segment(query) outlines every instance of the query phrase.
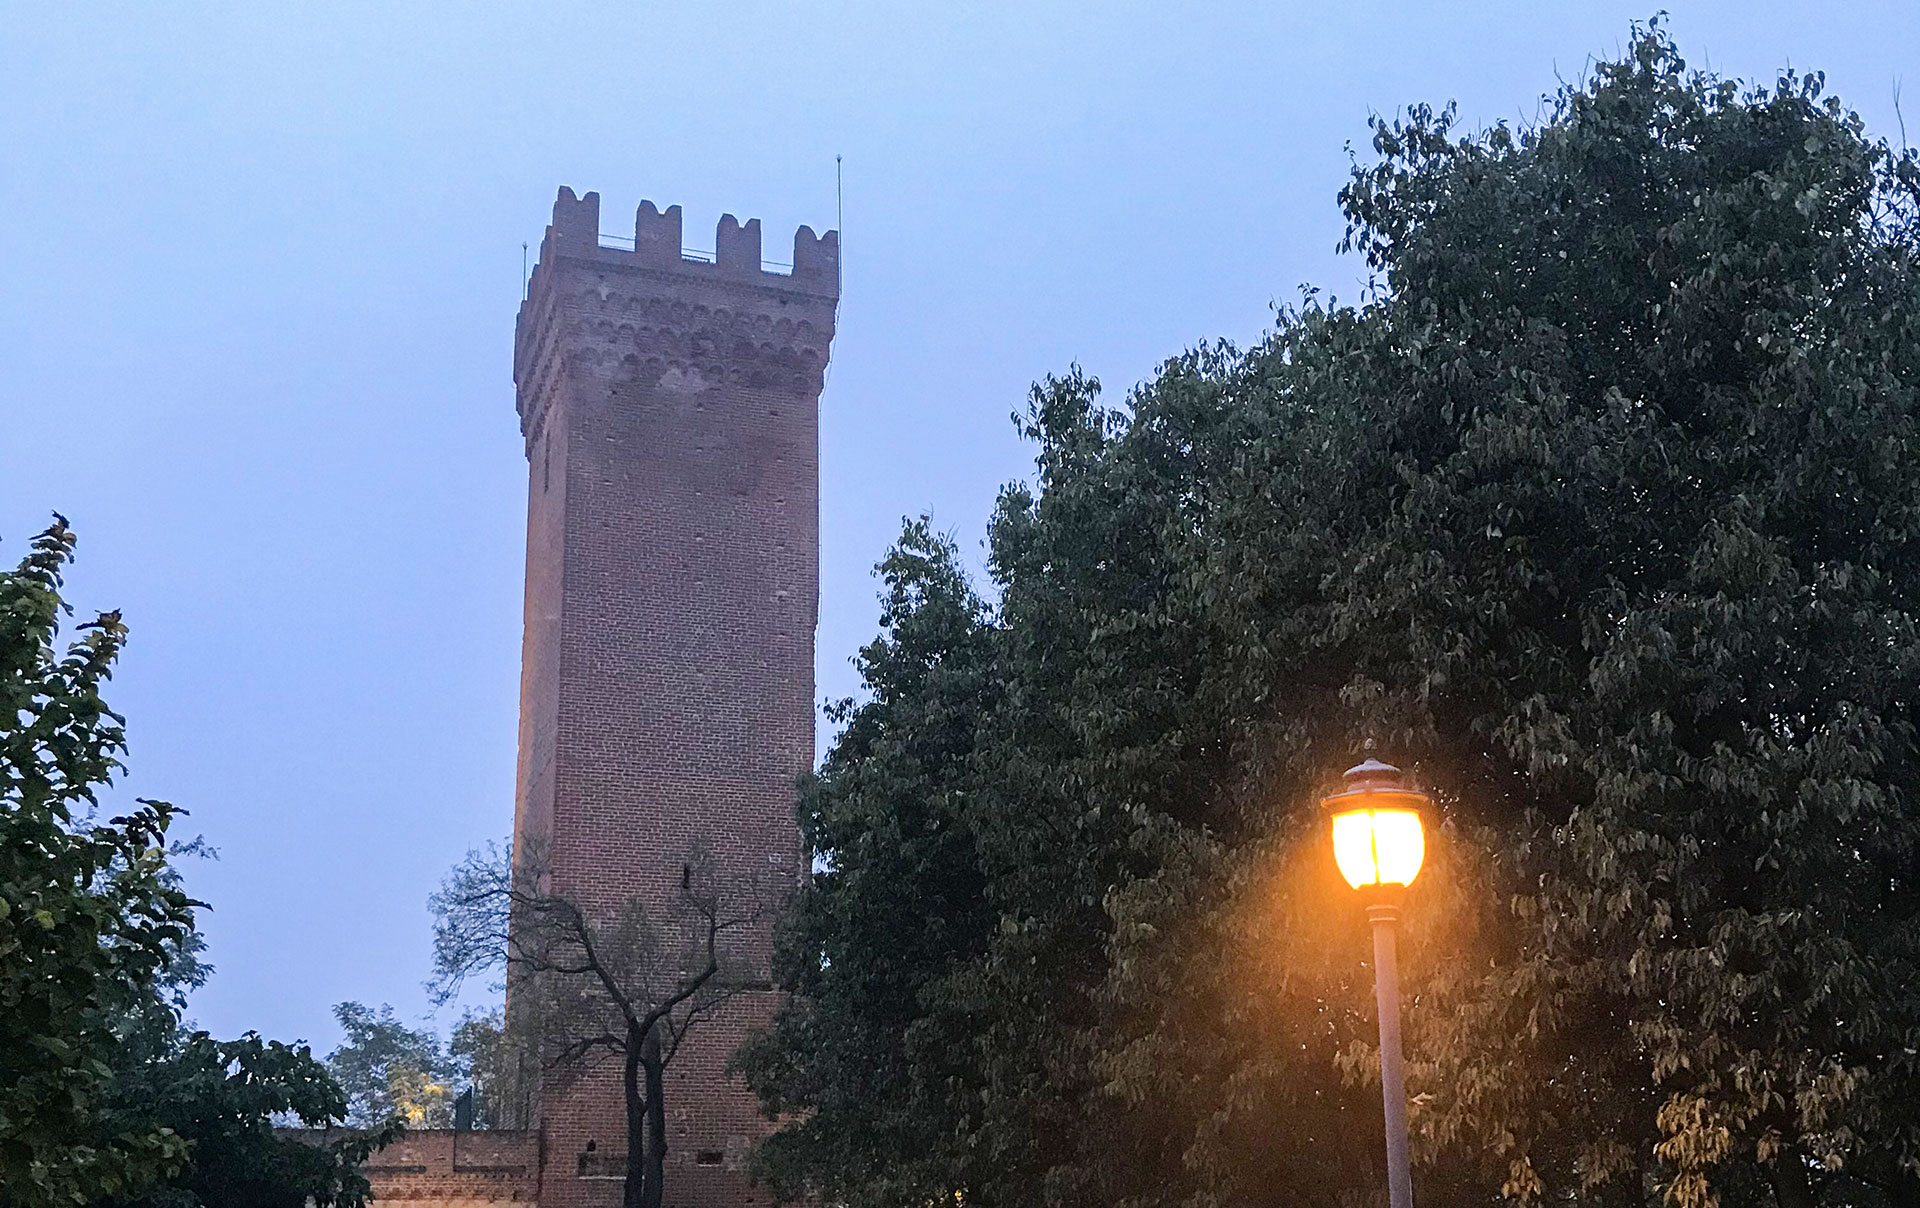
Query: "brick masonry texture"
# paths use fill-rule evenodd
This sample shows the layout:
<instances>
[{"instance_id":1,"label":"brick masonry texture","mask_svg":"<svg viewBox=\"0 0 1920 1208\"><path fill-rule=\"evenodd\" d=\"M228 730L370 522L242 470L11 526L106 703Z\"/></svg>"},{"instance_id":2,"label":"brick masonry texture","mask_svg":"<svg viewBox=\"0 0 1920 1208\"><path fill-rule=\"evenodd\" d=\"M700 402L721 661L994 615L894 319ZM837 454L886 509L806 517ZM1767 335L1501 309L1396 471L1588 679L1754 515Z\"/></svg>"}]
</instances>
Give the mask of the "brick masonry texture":
<instances>
[{"instance_id":1,"label":"brick masonry texture","mask_svg":"<svg viewBox=\"0 0 1920 1208\"><path fill-rule=\"evenodd\" d=\"M490 1208L530 1208L538 1202L538 1138L534 1133L501 1131L455 1132L448 1130L412 1130L374 1156L365 1169L376 1200L430 1201L438 1208L464 1208L486 1204Z\"/></svg>"},{"instance_id":2,"label":"brick masonry texture","mask_svg":"<svg viewBox=\"0 0 1920 1208\"><path fill-rule=\"evenodd\" d=\"M470 1132L414 1129L380 1151L364 1167L376 1201L411 1201L439 1208L534 1208L539 1203L539 1158L537 1133L501 1130ZM318 1145L334 1134L318 1129L286 1129L278 1133Z\"/></svg>"},{"instance_id":3,"label":"brick masonry texture","mask_svg":"<svg viewBox=\"0 0 1920 1208\"><path fill-rule=\"evenodd\" d=\"M721 219L713 263L682 257L679 208L639 207L632 249L600 246L598 196L561 189L517 323L513 377L531 476L515 846L542 845L553 889L598 914L636 898L663 908L676 893L691 844L708 843L723 884L746 893L796 881L805 864L793 811L795 781L812 763L814 705L813 659L818 587L818 400L833 334L839 282L837 233L797 232L791 274L762 269L759 223ZM713 1208L764 1203L742 1172L747 1151L768 1130L747 1090L723 1071L729 1054L774 1008L771 990L735 999L696 1028L668 1070L667 1208ZM534 1087L529 1124L540 1138L539 1202L545 1208L595 1208L620 1202L620 1180L594 1177L594 1164L625 1151L619 1083L612 1070ZM773 920L769 912L746 942L750 959L765 968Z\"/></svg>"}]
</instances>

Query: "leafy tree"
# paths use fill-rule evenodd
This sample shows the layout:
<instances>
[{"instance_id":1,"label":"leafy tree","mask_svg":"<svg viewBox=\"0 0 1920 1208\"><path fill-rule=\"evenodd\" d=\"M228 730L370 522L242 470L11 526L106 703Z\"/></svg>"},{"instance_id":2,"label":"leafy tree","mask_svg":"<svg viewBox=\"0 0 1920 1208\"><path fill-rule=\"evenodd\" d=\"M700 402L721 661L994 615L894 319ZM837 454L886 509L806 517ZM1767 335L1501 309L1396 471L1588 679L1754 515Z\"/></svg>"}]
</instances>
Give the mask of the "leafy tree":
<instances>
[{"instance_id":1,"label":"leafy tree","mask_svg":"<svg viewBox=\"0 0 1920 1208\"><path fill-rule=\"evenodd\" d=\"M504 848L496 844L468 853L429 901L436 916L434 988L438 1001L449 1001L469 976L504 969L515 991L506 1042L545 1077L568 1079L617 1061L625 1108L626 1151L623 1202L628 1208L661 1208L667 1134L664 1072L699 1021L758 981L738 947L745 930L770 904L762 886L743 887L739 893L722 891L710 854L697 846L687 857L678 891L664 909L635 897L604 918L553 890L538 845L529 844L522 867L513 867Z\"/></svg>"},{"instance_id":2,"label":"leafy tree","mask_svg":"<svg viewBox=\"0 0 1920 1208\"><path fill-rule=\"evenodd\" d=\"M777 1031L750 1043L736 1060L772 1112L802 1112L755 1154L756 1174L789 1196L816 1188L826 1202L887 1205L933 1201L963 1182L962 1168L947 1147L947 1131L962 1108L954 1092L969 1072L970 1032L964 993L948 982L982 951L992 922L972 836L950 796L974 746L978 710L993 686L985 607L968 585L952 544L921 519L879 569L884 579L883 636L862 651L857 661L874 699L860 708L843 701L830 714L843 729L821 772L804 787L799 813L805 840L825 861L788 922L777 978L796 993L781 1010Z\"/></svg>"},{"instance_id":3,"label":"leafy tree","mask_svg":"<svg viewBox=\"0 0 1920 1208\"><path fill-rule=\"evenodd\" d=\"M327 1070L348 1097L347 1122L366 1129L397 1119L409 1127L445 1128L454 1125L455 1101L463 1086L473 1092L473 1128L496 1127L498 1110L513 1095L512 1052L503 1030L501 1011L463 1013L444 1048L431 1030L407 1028L385 1003L377 1011L355 1002L344 1002L333 1008L346 1040L326 1058Z\"/></svg>"},{"instance_id":4,"label":"leafy tree","mask_svg":"<svg viewBox=\"0 0 1920 1208\"><path fill-rule=\"evenodd\" d=\"M296 1136L277 1129L282 1122L296 1122L312 1130L328 1130L346 1115L347 1099L306 1047L264 1040L251 1033L236 1041L216 1041L203 1032L181 1029L159 1051L129 1059L116 1074L109 1096L108 1125L156 1121L188 1143L188 1162L159 1185L103 1201L102 1208L303 1208L315 1204L359 1208L368 1202L369 1187L359 1168L369 1155L396 1135L397 1126Z\"/></svg>"},{"instance_id":5,"label":"leafy tree","mask_svg":"<svg viewBox=\"0 0 1920 1208\"><path fill-rule=\"evenodd\" d=\"M396 1118L413 1127L445 1128L452 1122L451 1065L432 1031L409 1029L397 1019L390 1005L383 1004L377 1012L355 1001L335 1005L333 1012L346 1038L325 1060L330 1074L348 1098L347 1122L360 1127L374 1127Z\"/></svg>"},{"instance_id":6,"label":"leafy tree","mask_svg":"<svg viewBox=\"0 0 1920 1208\"><path fill-rule=\"evenodd\" d=\"M0 1184L21 1208L89 1200L140 1187L179 1168L187 1153L183 1139L156 1123L101 1137L94 1128L112 1072L118 1022L151 994L171 950L186 938L194 904L165 875L165 841L175 810L163 802L147 802L104 823L93 819L99 790L120 767L124 720L105 705L100 693L127 633L118 613L106 613L79 627L79 637L62 654L56 648L63 605L59 592L74 537L59 517L15 570L0 575Z\"/></svg>"},{"instance_id":7,"label":"leafy tree","mask_svg":"<svg viewBox=\"0 0 1920 1208\"><path fill-rule=\"evenodd\" d=\"M60 655L54 650L64 605L59 593L74 536L58 517L15 571L0 575L0 1196L10 1208L95 1204L126 1208L271 1208L275 1205L361 1205L368 1189L356 1166L390 1133L334 1137L312 1145L274 1134L276 1116L324 1127L340 1118L345 1102L309 1052L254 1037L221 1043L179 1025L185 993L207 977L193 907L168 856L205 851L199 840L166 846L174 808L156 801L103 823L97 821L98 793L109 784L125 748L123 720L102 701L101 691L127 633L117 613L102 614Z\"/></svg>"},{"instance_id":8,"label":"leafy tree","mask_svg":"<svg viewBox=\"0 0 1920 1208\"><path fill-rule=\"evenodd\" d=\"M1554 96L1539 126L1461 134L1446 108L1373 123L1375 154L1341 194L1349 241L1379 275L1361 306L1309 300L1253 351L1210 346L1174 359L1116 411L1078 374L1040 387L1024 423L1039 447L1036 483L1006 490L990 531L995 609L940 627L965 584L899 593L947 574L893 564L886 635L866 654L869 685L802 811L824 865L801 897L781 973L798 997L749 1056L767 1106L792 1114L760 1159L779 1185L857 1204L959 1198L988 1204L1362 1204L1378 1196L1379 1115L1362 920L1334 876L1315 797L1369 735L1437 786L1441 813L1405 935L1410 1077L1422 1198L1638 1204L1897 1204L1920 1200L1920 783L1916 781L1920 515L1920 163L1870 138L1814 75L1755 89L1690 70L1657 27ZM884 909L919 899L953 901L951 933ZM879 995L839 975L898 953ZM842 1102L844 1076L876 1085L871 1104ZM926 549L912 525L896 560ZM946 671L974 668L971 697Z\"/></svg>"},{"instance_id":9,"label":"leafy tree","mask_svg":"<svg viewBox=\"0 0 1920 1208\"><path fill-rule=\"evenodd\" d=\"M454 1028L448 1043L450 1065L456 1076L462 1078L473 1093L473 1126L482 1129L508 1126L505 1122L518 1111L514 1052L504 1026L504 1011L498 1007L486 1012L466 1012Z\"/></svg>"},{"instance_id":10,"label":"leafy tree","mask_svg":"<svg viewBox=\"0 0 1920 1208\"><path fill-rule=\"evenodd\" d=\"M101 1202L101 1208L300 1208L310 1204L354 1208L365 1203L370 1188L359 1168L369 1155L395 1135L396 1127L333 1131L346 1114L343 1093L305 1046L266 1041L251 1033L223 1043L181 1022L188 993L206 982L213 970L201 958L206 943L198 931L192 928L170 949L152 990L117 1022L118 1040L98 1131L109 1135L158 1123L187 1144L187 1160L161 1182ZM202 837L171 845L163 881L177 889L181 881L177 861L183 857L218 858ZM315 1131L303 1136L281 1129L293 1122Z\"/></svg>"}]
</instances>

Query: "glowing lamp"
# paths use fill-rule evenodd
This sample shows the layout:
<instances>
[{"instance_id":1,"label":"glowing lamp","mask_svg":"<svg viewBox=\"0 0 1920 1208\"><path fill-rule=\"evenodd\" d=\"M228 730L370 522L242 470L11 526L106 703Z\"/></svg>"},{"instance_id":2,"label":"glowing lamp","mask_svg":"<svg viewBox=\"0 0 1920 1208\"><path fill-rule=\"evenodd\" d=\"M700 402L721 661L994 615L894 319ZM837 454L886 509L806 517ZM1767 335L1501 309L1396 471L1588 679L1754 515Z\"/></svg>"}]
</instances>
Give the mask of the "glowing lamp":
<instances>
[{"instance_id":1,"label":"glowing lamp","mask_svg":"<svg viewBox=\"0 0 1920 1208\"><path fill-rule=\"evenodd\" d=\"M1376 998L1379 1012L1381 1075L1386 1140L1389 1208L1413 1208L1395 931L1402 903L1401 890L1417 876L1424 854L1422 816L1432 800L1412 787L1399 769L1370 756L1344 773L1342 788L1322 799L1331 819L1336 861L1344 877L1363 894L1374 938Z\"/></svg>"},{"instance_id":2,"label":"glowing lamp","mask_svg":"<svg viewBox=\"0 0 1920 1208\"><path fill-rule=\"evenodd\" d=\"M1398 768L1370 757L1345 772L1341 790L1322 799L1331 819L1336 862L1342 874L1356 888L1409 885L1420 869L1424 855L1423 814L1432 799L1411 787Z\"/></svg>"}]
</instances>

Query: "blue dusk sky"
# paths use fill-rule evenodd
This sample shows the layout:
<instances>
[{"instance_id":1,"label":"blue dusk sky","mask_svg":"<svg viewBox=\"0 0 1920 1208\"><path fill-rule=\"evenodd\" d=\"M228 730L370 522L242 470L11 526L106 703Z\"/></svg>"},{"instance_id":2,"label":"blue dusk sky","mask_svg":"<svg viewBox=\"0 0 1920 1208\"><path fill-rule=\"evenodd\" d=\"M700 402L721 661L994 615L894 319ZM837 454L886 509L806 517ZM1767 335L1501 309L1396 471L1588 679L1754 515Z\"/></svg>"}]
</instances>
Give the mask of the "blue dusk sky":
<instances>
[{"instance_id":1,"label":"blue dusk sky","mask_svg":"<svg viewBox=\"0 0 1920 1208\"><path fill-rule=\"evenodd\" d=\"M844 299L821 416L822 572L817 684L822 699L858 690L849 659L876 625L874 566L908 514L930 511L974 562L997 490L1030 469L1010 419L1034 380L1079 363L1118 401L1163 359L1201 340L1258 341L1304 282L1351 299L1364 269L1335 253L1350 146L1367 159L1367 115L1454 98L1468 127L1534 118L1541 94L1622 45L1649 2L803 4L25 3L0 5L0 557L12 562L58 509L81 539L70 595L81 612L123 609L133 634L110 698L129 717L130 772L119 792L173 799L221 856L186 867L218 972L192 1005L207 1029L337 1044L330 1004L356 998L423 1019L430 932L425 896L466 849L509 830L514 786L526 469L515 413L509 354L526 242L536 250L558 185L601 192L604 230L622 232L641 198L684 206L688 245L708 248L721 213L763 219L768 257L784 260L796 225L835 225L835 156L845 156ZM1669 26L1693 64L1770 83L1781 66L1820 70L1877 134L1895 136L1899 82L1920 82L1920 6L1909 0L1836 4L1670 1Z\"/></svg>"}]
</instances>

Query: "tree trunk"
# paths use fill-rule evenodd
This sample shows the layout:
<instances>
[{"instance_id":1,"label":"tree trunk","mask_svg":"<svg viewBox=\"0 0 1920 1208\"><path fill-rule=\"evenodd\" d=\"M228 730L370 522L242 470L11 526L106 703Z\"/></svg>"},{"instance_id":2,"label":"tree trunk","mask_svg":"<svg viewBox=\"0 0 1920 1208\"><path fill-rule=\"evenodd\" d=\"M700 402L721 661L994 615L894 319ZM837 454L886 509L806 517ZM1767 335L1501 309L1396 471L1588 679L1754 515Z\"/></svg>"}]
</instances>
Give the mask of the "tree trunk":
<instances>
[{"instance_id":1,"label":"tree trunk","mask_svg":"<svg viewBox=\"0 0 1920 1208\"><path fill-rule=\"evenodd\" d=\"M647 1201L646 1169L643 1143L643 1129L648 1107L640 1088L641 1056L641 1038L635 1028L630 1027L627 1039L623 1072L626 1124L625 1174L622 1203L623 1208L641 1208ZM655 1205L659 1203L657 1193L652 1200Z\"/></svg>"},{"instance_id":2,"label":"tree trunk","mask_svg":"<svg viewBox=\"0 0 1920 1208\"><path fill-rule=\"evenodd\" d=\"M660 1024L656 1023L641 1045L641 1061L645 1071L646 1087L646 1169L645 1196L638 1208L661 1208L663 1197L664 1160L667 1148L664 1108L664 1061L659 1035Z\"/></svg>"},{"instance_id":3,"label":"tree trunk","mask_svg":"<svg viewBox=\"0 0 1920 1208\"><path fill-rule=\"evenodd\" d=\"M1815 1208L1816 1200L1801 1149L1797 1144L1785 1146L1768 1169L1778 1208Z\"/></svg>"}]
</instances>

